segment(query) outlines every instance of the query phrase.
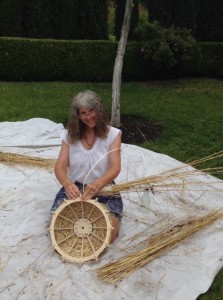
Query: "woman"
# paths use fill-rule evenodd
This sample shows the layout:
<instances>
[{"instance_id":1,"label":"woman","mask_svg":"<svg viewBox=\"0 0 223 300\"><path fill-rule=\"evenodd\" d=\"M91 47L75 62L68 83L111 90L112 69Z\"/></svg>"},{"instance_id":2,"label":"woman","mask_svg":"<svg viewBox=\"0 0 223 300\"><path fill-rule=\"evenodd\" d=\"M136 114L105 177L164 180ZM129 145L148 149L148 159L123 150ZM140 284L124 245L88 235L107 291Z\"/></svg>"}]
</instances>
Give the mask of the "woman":
<instances>
[{"instance_id":1,"label":"woman","mask_svg":"<svg viewBox=\"0 0 223 300\"><path fill-rule=\"evenodd\" d=\"M74 199L80 196L84 200L88 200L96 197L98 191L105 186L112 183L119 173L121 168L121 159L120 155L121 139L121 132L119 129L109 126L109 120L100 97L94 91L86 90L78 94L74 99L71 106L71 112L66 131L62 137L62 146L55 167L55 175L63 187L61 189L56 196L52 209L52 212L63 203L64 199ZM123 204L120 196L102 197L98 195L98 201L106 204L111 213L112 225L114 229L112 231L112 242L117 235L119 230L121 214L123 209Z\"/></svg>"}]
</instances>

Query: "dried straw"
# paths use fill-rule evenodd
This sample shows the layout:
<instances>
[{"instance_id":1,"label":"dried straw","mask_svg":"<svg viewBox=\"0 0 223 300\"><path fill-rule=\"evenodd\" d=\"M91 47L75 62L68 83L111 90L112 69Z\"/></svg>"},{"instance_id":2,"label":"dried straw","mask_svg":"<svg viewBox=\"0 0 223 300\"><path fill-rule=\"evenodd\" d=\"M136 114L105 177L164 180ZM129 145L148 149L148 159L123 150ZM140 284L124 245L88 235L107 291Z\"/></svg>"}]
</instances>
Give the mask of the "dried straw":
<instances>
[{"instance_id":1,"label":"dried straw","mask_svg":"<svg viewBox=\"0 0 223 300\"><path fill-rule=\"evenodd\" d=\"M36 157L34 157L23 155L12 153L8 153L0 152L0 163L3 164L13 166L17 166L17 165L21 166L32 167L36 167L45 169L49 170L53 170L53 169L55 165L55 160L53 159L47 159Z\"/></svg>"},{"instance_id":2,"label":"dried straw","mask_svg":"<svg viewBox=\"0 0 223 300\"><path fill-rule=\"evenodd\" d=\"M113 284L121 280L127 276L132 272L136 270L166 252L178 246L181 241L185 240L189 236L198 231L211 224L217 220L223 218L223 210L217 210L219 211L214 211L204 216L188 220L185 221L169 229L164 231L157 235L145 241L147 244L146 248L135 252L124 257L114 262L108 264L98 269L96 273L98 278L107 283Z\"/></svg>"},{"instance_id":3,"label":"dried straw","mask_svg":"<svg viewBox=\"0 0 223 300\"><path fill-rule=\"evenodd\" d=\"M131 181L125 182L120 184L112 185L102 188L98 193L98 195L108 196L118 194L121 192L129 192L143 190L153 187L160 191L165 190L165 191L169 188L174 188L178 190L182 188L185 184L185 182L179 182L179 180L184 180L188 178L192 178L194 176L204 174L223 174L223 167L205 168L200 170L192 168L208 161L216 159L223 157L223 151L213 153L213 154L197 160L192 161L190 164L184 164L178 167L170 169L166 171L162 172L157 175L150 176ZM16 154L12 153L8 153L0 152L0 163L14 166L17 165L43 168L53 170L56 160L52 159L47 159ZM196 182L187 182L187 186L189 184L199 184Z\"/></svg>"},{"instance_id":4,"label":"dried straw","mask_svg":"<svg viewBox=\"0 0 223 300\"><path fill-rule=\"evenodd\" d=\"M120 184L112 185L105 187L98 192L99 195L107 196L117 194L121 192L129 192L143 190L147 189L151 187L155 187L157 191L158 190L166 190L169 188L181 189L185 182L179 182L179 180L185 180L201 174L210 174L214 175L223 173L223 167L205 168L199 170L191 167L194 167L211 160L217 159L223 157L223 151L218 152L206 157L193 161L189 164L184 164L178 167L167 170L156 175L149 176L135 180L126 182ZM200 184L196 182L192 181L191 182L187 182L187 184Z\"/></svg>"}]
</instances>

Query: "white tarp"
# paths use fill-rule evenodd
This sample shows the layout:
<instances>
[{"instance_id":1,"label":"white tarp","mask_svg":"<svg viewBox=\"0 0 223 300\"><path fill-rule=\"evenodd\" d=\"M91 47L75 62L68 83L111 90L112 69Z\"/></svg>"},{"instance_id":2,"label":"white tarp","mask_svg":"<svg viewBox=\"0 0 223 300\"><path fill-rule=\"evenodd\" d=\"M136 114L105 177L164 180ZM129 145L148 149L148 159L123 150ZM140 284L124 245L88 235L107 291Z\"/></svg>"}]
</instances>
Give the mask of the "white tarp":
<instances>
[{"instance_id":1,"label":"white tarp","mask_svg":"<svg viewBox=\"0 0 223 300\"><path fill-rule=\"evenodd\" d=\"M195 234L175 248L136 271L115 285L105 284L96 278L96 269L131 252L140 241L176 222L192 215L197 215L208 212L223 205L223 181L208 175L197 175L192 180L197 185L186 185L189 179L185 179L185 187L179 192L174 192L154 190L154 194L150 191L144 193L140 192L123 193L124 207L124 213L119 236L114 243L101 254L98 261L87 262L80 266L74 263L63 263L59 255L53 249L48 229L51 218L50 209L56 193L60 186L52 171L18 166L7 166L0 163L0 299L38 300L47 299L135 299L157 299L190 300L195 299L209 288L215 276L223 265L223 220L219 221ZM10 152L45 158L56 158L59 152L61 140L60 135L64 129L62 124L58 124L46 119L36 118L21 122L0 122L0 152ZM133 145L122 144L122 171L115 182L119 183L159 173L183 165L178 161L165 155L156 153Z\"/></svg>"}]
</instances>

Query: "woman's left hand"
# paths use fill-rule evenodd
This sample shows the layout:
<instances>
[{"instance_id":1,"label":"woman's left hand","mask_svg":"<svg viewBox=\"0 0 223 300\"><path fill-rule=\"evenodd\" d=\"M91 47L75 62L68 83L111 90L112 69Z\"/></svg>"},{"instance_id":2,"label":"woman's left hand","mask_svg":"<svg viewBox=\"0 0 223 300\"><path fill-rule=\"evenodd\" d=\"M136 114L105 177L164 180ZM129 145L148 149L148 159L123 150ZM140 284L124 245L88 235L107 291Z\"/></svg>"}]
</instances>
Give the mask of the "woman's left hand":
<instances>
[{"instance_id":1,"label":"woman's left hand","mask_svg":"<svg viewBox=\"0 0 223 300\"><path fill-rule=\"evenodd\" d=\"M99 187L96 182L89 184L86 186L82 195L82 199L85 200L93 199L91 198L94 197L97 193L99 189Z\"/></svg>"}]
</instances>

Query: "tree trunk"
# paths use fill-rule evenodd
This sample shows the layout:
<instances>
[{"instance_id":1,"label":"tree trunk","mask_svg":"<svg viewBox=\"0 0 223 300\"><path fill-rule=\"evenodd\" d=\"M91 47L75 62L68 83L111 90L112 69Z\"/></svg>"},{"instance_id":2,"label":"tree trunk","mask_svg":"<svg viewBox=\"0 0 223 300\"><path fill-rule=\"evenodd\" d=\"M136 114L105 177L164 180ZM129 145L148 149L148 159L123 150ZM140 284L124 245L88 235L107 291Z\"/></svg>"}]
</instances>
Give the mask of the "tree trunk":
<instances>
[{"instance_id":1,"label":"tree trunk","mask_svg":"<svg viewBox=\"0 0 223 300\"><path fill-rule=\"evenodd\" d=\"M118 44L118 48L116 56L113 74L112 89L112 108L111 121L111 125L115 127L120 127L120 95L121 81L123 62L126 46L128 35L130 24L133 5L133 0L126 0L126 2L125 13L121 32L121 36Z\"/></svg>"}]
</instances>

